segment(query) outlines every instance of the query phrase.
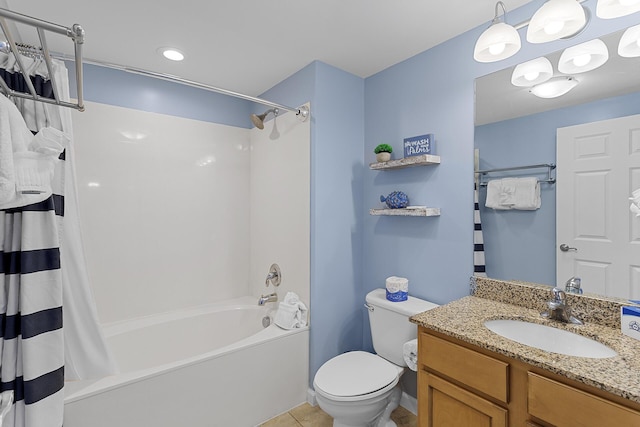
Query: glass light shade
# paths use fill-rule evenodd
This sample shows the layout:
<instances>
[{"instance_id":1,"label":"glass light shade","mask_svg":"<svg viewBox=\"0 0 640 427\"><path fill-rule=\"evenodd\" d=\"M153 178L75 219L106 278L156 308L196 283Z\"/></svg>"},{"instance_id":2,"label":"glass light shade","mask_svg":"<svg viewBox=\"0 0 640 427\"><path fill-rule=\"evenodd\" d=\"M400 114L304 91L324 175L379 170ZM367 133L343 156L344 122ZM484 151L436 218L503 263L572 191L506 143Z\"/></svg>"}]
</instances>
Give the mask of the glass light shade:
<instances>
[{"instance_id":1,"label":"glass light shade","mask_svg":"<svg viewBox=\"0 0 640 427\"><path fill-rule=\"evenodd\" d=\"M584 8L575 0L549 0L539 9L534 14L529 23L527 33L527 41L531 43L543 43L574 35L583 29L587 22L587 19Z\"/></svg>"},{"instance_id":2,"label":"glass light shade","mask_svg":"<svg viewBox=\"0 0 640 427\"><path fill-rule=\"evenodd\" d=\"M598 0L596 8L596 14L599 18L610 19L625 16L640 11L640 0Z\"/></svg>"},{"instance_id":3,"label":"glass light shade","mask_svg":"<svg viewBox=\"0 0 640 427\"><path fill-rule=\"evenodd\" d=\"M510 57L519 51L521 46L520 36L515 28L503 22L499 22L492 25L479 36L474 49L474 60L485 63L498 61Z\"/></svg>"},{"instance_id":4,"label":"glass light shade","mask_svg":"<svg viewBox=\"0 0 640 427\"><path fill-rule=\"evenodd\" d=\"M631 27L626 30L621 38L618 48L618 54L622 57L640 57L640 25L636 25L638 26Z\"/></svg>"},{"instance_id":5,"label":"glass light shade","mask_svg":"<svg viewBox=\"0 0 640 427\"><path fill-rule=\"evenodd\" d=\"M561 73L568 74L572 74L585 72L593 70L601 66L607 62L609 56L607 47L603 41L599 39L596 39L570 47L564 50L559 60L558 69Z\"/></svg>"},{"instance_id":6,"label":"glass light shade","mask_svg":"<svg viewBox=\"0 0 640 427\"><path fill-rule=\"evenodd\" d=\"M553 68L551 62L545 57L541 57L516 65L512 74L511 82L514 86L523 87L528 87L545 82L553 76Z\"/></svg>"},{"instance_id":7,"label":"glass light shade","mask_svg":"<svg viewBox=\"0 0 640 427\"><path fill-rule=\"evenodd\" d=\"M541 98L554 98L559 97L567 93L575 87L579 83L575 78L563 76L563 77L554 78L540 84L533 86L530 90L531 93Z\"/></svg>"}]
</instances>

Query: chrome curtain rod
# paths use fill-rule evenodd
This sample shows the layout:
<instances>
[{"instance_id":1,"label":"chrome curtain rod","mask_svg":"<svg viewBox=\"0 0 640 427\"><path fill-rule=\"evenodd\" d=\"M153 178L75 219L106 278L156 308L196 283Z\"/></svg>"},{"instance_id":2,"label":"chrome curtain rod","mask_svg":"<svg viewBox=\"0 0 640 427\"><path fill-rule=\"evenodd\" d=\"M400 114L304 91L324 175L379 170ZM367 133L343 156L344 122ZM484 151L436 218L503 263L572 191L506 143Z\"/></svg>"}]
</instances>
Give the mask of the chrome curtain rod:
<instances>
[{"instance_id":1,"label":"chrome curtain rod","mask_svg":"<svg viewBox=\"0 0 640 427\"><path fill-rule=\"evenodd\" d=\"M250 101L271 107L294 112L303 122L310 114L308 107L303 106L296 108L269 101L264 99L217 87L171 75L138 68L129 66L125 66L98 60L84 58L83 62L87 64L102 66L122 71L179 83L198 88ZM69 60L74 59L64 54L54 54L58 59Z\"/></svg>"}]
</instances>

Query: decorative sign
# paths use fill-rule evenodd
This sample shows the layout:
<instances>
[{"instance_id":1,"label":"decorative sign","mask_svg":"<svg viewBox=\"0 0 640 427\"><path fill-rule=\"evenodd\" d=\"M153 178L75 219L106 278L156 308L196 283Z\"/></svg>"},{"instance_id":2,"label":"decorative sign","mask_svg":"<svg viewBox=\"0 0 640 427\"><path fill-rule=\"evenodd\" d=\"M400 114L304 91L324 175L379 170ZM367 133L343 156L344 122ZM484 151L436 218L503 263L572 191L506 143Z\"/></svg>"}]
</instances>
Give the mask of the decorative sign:
<instances>
[{"instance_id":1,"label":"decorative sign","mask_svg":"<svg viewBox=\"0 0 640 427\"><path fill-rule=\"evenodd\" d=\"M425 135L417 136L404 139L404 157L416 156L426 154L432 154L433 150L434 136L433 134L427 134Z\"/></svg>"}]
</instances>

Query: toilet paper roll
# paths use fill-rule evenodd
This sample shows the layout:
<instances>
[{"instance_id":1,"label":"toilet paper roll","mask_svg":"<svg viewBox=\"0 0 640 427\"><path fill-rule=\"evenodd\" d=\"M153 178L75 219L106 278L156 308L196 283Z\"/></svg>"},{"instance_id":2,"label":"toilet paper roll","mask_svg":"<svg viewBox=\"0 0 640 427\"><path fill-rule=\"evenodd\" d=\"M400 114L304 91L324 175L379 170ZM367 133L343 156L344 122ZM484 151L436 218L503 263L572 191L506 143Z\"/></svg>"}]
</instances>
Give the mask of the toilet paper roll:
<instances>
[{"instance_id":1,"label":"toilet paper roll","mask_svg":"<svg viewBox=\"0 0 640 427\"><path fill-rule=\"evenodd\" d=\"M408 298L408 279L400 277L392 276L386 279L386 297L388 300L396 302L401 301L406 301Z\"/></svg>"},{"instance_id":2,"label":"toilet paper roll","mask_svg":"<svg viewBox=\"0 0 640 427\"><path fill-rule=\"evenodd\" d=\"M406 363L409 368L413 371L417 371L417 367L418 347L417 339L413 339L403 344L403 356Z\"/></svg>"}]
</instances>

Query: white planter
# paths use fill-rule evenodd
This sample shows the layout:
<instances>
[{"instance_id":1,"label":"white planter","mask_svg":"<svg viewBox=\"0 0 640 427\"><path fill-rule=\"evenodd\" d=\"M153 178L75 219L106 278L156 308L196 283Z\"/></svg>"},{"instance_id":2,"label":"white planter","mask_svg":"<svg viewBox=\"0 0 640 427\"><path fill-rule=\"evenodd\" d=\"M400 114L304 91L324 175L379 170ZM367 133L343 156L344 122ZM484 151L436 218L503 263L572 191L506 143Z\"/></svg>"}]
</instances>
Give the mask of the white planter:
<instances>
[{"instance_id":1,"label":"white planter","mask_svg":"<svg viewBox=\"0 0 640 427\"><path fill-rule=\"evenodd\" d=\"M391 158L391 154L387 152L381 152L376 154L376 158L377 162L385 162L390 160Z\"/></svg>"}]
</instances>

